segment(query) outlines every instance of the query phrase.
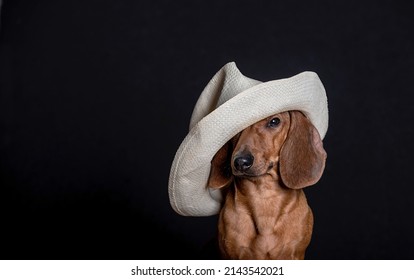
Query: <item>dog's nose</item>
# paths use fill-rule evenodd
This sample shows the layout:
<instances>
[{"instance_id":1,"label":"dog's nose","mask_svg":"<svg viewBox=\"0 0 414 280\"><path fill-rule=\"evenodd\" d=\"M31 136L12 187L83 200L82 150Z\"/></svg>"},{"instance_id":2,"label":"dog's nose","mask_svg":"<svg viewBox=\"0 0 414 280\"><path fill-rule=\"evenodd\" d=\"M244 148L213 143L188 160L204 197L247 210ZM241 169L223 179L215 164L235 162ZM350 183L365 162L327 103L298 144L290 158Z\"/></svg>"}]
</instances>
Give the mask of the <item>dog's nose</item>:
<instances>
[{"instance_id":1,"label":"dog's nose","mask_svg":"<svg viewBox=\"0 0 414 280\"><path fill-rule=\"evenodd\" d=\"M250 153L248 154L237 156L234 160L234 166L236 170L243 172L247 170L253 165L254 157Z\"/></svg>"}]
</instances>

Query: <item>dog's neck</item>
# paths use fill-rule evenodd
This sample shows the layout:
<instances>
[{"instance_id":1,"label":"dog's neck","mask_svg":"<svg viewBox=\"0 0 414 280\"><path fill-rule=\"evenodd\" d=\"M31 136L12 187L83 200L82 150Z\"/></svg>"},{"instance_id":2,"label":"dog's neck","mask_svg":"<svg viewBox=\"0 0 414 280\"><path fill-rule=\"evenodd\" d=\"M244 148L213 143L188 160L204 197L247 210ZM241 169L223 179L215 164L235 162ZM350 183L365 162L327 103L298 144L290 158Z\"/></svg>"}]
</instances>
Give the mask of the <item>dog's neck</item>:
<instances>
[{"instance_id":1,"label":"dog's neck","mask_svg":"<svg viewBox=\"0 0 414 280\"><path fill-rule=\"evenodd\" d=\"M235 177L234 184L233 194L235 204L239 204L240 209L244 209L250 213L251 217L255 222L257 231L265 235L267 231L273 231L273 229L270 225L275 225L280 216L281 215L286 214L293 210L299 196L304 194L301 190L295 190L285 187L279 180L269 176L259 176L261 177L247 178Z\"/></svg>"},{"instance_id":2,"label":"dog's neck","mask_svg":"<svg viewBox=\"0 0 414 280\"><path fill-rule=\"evenodd\" d=\"M234 183L235 187L241 195L246 196L253 195L256 197L258 196L262 198L265 198L269 196L274 196L274 195L278 196L292 193L292 189L286 187L280 182L279 178L275 178L275 176L263 175L264 176L250 177L234 177Z\"/></svg>"}]
</instances>

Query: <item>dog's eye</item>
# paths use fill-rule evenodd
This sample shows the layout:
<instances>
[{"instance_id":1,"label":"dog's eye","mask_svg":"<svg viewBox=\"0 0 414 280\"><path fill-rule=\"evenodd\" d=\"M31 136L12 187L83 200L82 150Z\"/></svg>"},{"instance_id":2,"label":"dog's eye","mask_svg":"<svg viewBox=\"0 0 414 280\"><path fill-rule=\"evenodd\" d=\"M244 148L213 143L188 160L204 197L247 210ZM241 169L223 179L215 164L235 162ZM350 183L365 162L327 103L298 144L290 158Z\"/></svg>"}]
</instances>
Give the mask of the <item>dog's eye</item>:
<instances>
[{"instance_id":1,"label":"dog's eye","mask_svg":"<svg viewBox=\"0 0 414 280\"><path fill-rule=\"evenodd\" d=\"M273 128L279 125L280 123L280 119L276 117L272 119L271 119L268 124L268 128L269 127Z\"/></svg>"}]
</instances>

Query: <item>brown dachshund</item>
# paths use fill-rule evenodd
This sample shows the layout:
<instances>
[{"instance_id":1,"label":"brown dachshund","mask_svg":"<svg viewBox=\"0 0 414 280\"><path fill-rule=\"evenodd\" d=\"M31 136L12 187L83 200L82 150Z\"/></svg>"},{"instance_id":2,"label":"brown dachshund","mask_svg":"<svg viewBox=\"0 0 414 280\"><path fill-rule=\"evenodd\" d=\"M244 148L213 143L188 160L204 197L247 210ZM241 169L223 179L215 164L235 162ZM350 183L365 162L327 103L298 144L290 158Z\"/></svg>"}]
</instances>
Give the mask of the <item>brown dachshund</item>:
<instances>
[{"instance_id":1,"label":"brown dachshund","mask_svg":"<svg viewBox=\"0 0 414 280\"><path fill-rule=\"evenodd\" d=\"M225 188L225 200L219 216L218 228L219 246L221 254L224 259L304 259L306 249L310 243L313 227L313 216L302 188L315 184L320 179L325 166L326 154L320 136L316 129L300 111L288 111L266 118L245 129L219 150L213 158L209 181L209 188Z\"/></svg>"}]
</instances>

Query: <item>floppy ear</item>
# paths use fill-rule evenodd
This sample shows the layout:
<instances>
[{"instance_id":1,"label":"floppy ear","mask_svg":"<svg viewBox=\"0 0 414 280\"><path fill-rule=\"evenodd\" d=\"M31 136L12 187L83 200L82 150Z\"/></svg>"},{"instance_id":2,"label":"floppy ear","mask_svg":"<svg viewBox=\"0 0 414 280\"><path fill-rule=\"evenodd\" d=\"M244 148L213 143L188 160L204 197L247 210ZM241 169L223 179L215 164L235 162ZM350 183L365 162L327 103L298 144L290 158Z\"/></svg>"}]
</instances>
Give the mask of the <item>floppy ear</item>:
<instances>
[{"instance_id":1,"label":"floppy ear","mask_svg":"<svg viewBox=\"0 0 414 280\"><path fill-rule=\"evenodd\" d=\"M233 178L230 161L231 159L231 146L230 140L216 153L211 162L211 166L209 178L208 183L208 187L218 189L227 186L231 182Z\"/></svg>"},{"instance_id":2,"label":"floppy ear","mask_svg":"<svg viewBox=\"0 0 414 280\"><path fill-rule=\"evenodd\" d=\"M305 116L300 111L290 111L290 119L291 119L289 131L280 153L279 169L283 183L288 187L294 189L300 189L315 184L321 177L325 166L325 162L327 155L323 147L323 143L317 130Z\"/></svg>"}]
</instances>

